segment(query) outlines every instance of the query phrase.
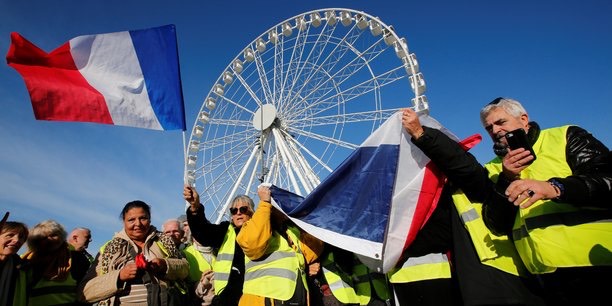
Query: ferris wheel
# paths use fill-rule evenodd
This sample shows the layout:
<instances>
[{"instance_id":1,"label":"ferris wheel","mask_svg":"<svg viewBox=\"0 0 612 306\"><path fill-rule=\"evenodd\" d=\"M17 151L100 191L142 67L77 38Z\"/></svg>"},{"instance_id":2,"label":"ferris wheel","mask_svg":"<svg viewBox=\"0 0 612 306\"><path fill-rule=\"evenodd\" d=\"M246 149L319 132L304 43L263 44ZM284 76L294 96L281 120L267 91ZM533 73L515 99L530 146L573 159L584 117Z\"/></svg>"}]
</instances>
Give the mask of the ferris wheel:
<instances>
[{"instance_id":1,"label":"ferris wheel","mask_svg":"<svg viewBox=\"0 0 612 306\"><path fill-rule=\"evenodd\" d=\"M270 28L245 46L221 73L206 96L193 126L186 149L185 175L187 182L197 189L209 219L217 223L228 218L227 211L235 195L246 194L257 202L256 187L263 182L270 183L299 195L306 196L383 122L400 108L411 107L418 111L426 111L428 107L425 91L425 82L414 54L409 52L406 39L398 36L394 29L377 18L360 11L342 8L330 8L311 11L289 18Z\"/></svg>"}]
</instances>

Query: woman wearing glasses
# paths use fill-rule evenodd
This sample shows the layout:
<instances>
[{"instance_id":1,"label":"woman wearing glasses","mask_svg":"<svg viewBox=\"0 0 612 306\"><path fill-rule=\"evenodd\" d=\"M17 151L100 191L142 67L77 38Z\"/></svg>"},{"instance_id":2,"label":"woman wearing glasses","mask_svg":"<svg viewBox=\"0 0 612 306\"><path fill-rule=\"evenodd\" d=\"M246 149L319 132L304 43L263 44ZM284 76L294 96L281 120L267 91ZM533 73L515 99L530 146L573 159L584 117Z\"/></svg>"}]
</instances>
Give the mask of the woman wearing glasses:
<instances>
[{"instance_id":1,"label":"woman wearing glasses","mask_svg":"<svg viewBox=\"0 0 612 306\"><path fill-rule=\"evenodd\" d=\"M254 211L254 204L252 199L245 195L239 195L233 199L230 207L231 221L224 221L219 224L213 224L206 218L204 207L200 202L200 198L195 189L186 185L183 192L184 198L190 205L186 212L188 222L193 238L202 245L211 247L217 251L217 256L213 266L215 295L211 305L227 305L232 306L237 305L242 294L245 266L245 257L243 252L236 242L236 237L244 223L250 219Z\"/></svg>"}]
</instances>

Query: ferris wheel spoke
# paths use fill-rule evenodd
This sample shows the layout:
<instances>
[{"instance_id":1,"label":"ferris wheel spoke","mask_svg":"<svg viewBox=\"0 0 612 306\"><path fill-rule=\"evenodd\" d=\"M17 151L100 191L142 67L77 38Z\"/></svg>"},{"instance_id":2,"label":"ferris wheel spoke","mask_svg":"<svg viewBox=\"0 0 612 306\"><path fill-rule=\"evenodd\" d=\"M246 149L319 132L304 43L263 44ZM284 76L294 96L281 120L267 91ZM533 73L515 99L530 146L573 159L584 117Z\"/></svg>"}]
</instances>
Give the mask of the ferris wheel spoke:
<instances>
[{"instance_id":1,"label":"ferris wheel spoke","mask_svg":"<svg viewBox=\"0 0 612 306\"><path fill-rule=\"evenodd\" d=\"M210 119L209 124L214 124L222 126L245 127L249 127L253 125L251 121L239 120L232 119L212 118L214 119Z\"/></svg>"},{"instance_id":2,"label":"ferris wheel spoke","mask_svg":"<svg viewBox=\"0 0 612 306\"><path fill-rule=\"evenodd\" d=\"M299 152L299 148L305 152L320 165L325 169L331 173L333 170L329 165L322 160L315 154L300 142L295 139L285 132L283 133L288 135L285 137L290 140L290 142L294 147L295 150ZM319 181L318 176L317 178L315 174L316 181ZM314 172L312 172L312 167L309 167L312 173L314 174ZM297 147L294 146L297 145Z\"/></svg>"},{"instance_id":3,"label":"ferris wheel spoke","mask_svg":"<svg viewBox=\"0 0 612 306\"><path fill-rule=\"evenodd\" d=\"M299 62L302 57L302 53L305 45L305 40L307 36L302 34L302 31L298 31L298 35L294 38L286 39L285 35L281 40L284 44L289 42L293 42L293 47L292 47L287 69L282 76L283 80L281 83L280 91L281 89L288 98L291 94L290 89L290 85L297 80L297 76L296 72ZM279 109L283 109L281 104Z\"/></svg>"},{"instance_id":4,"label":"ferris wheel spoke","mask_svg":"<svg viewBox=\"0 0 612 306\"><path fill-rule=\"evenodd\" d=\"M299 191L296 193L300 194L302 189L298 184L296 179L294 170L297 166L291 158L285 145L285 143L277 129L273 128L272 131L273 132L276 145L276 153L280 158L283 165L288 175L292 185L294 191Z\"/></svg>"},{"instance_id":5,"label":"ferris wheel spoke","mask_svg":"<svg viewBox=\"0 0 612 306\"><path fill-rule=\"evenodd\" d=\"M245 130L223 136L213 138L209 141L201 143L199 147L201 151L207 150L211 150L217 148L221 146L227 146L227 144L236 143L242 144L250 139L254 138L258 135L254 131L248 130Z\"/></svg>"},{"instance_id":6,"label":"ferris wheel spoke","mask_svg":"<svg viewBox=\"0 0 612 306\"><path fill-rule=\"evenodd\" d=\"M274 76L273 74L274 82L274 87L276 95L275 100L279 103L275 103L280 106L280 101L282 101L284 93L282 89L284 79L282 77L284 74L284 50L283 48L284 44L284 40L282 39L274 43ZM275 34L277 30L273 30Z\"/></svg>"},{"instance_id":7,"label":"ferris wheel spoke","mask_svg":"<svg viewBox=\"0 0 612 306\"><path fill-rule=\"evenodd\" d=\"M249 94L252 99L256 102L258 106L264 105L255 92L251 87L245 80L241 74L235 74L236 77L244 88ZM231 101L234 105L242 109L243 109L247 110L241 106L237 103ZM226 99L224 96L224 100L228 100L230 99ZM250 110L247 111L251 112Z\"/></svg>"},{"instance_id":8,"label":"ferris wheel spoke","mask_svg":"<svg viewBox=\"0 0 612 306\"><path fill-rule=\"evenodd\" d=\"M296 58L299 59L299 63L297 60L291 63L289 69L295 66L295 72L293 76L290 88L288 88L287 93L287 101L290 101L296 85L302 80L302 76L304 69L308 66L311 61L311 57L314 53L317 59L323 51L316 47L323 34L321 33L318 35L313 47L309 51L307 56L304 59L303 53L306 46L306 41L308 37L309 28L305 31L300 30L296 39L297 45L298 45ZM280 109L283 109L283 105L281 105ZM288 104L284 103L285 107ZM285 101L284 99L281 103Z\"/></svg>"},{"instance_id":9,"label":"ferris wheel spoke","mask_svg":"<svg viewBox=\"0 0 612 306\"><path fill-rule=\"evenodd\" d=\"M253 148L253 149L248 159L244 165L239 175L235 180L235 184L232 187L227 198L227 200L224 205L222 211L226 211L231 203L232 199L236 196L238 190L248 170L255 159L258 151L258 146ZM219 216L215 223L219 223L222 216Z\"/></svg>"},{"instance_id":10,"label":"ferris wheel spoke","mask_svg":"<svg viewBox=\"0 0 612 306\"><path fill-rule=\"evenodd\" d=\"M258 52L256 52L254 58L257 70L259 77L259 81L261 86L262 92L267 103L272 103L274 100L267 77L267 73L263 62L261 58L261 54Z\"/></svg>"},{"instance_id":11,"label":"ferris wheel spoke","mask_svg":"<svg viewBox=\"0 0 612 306\"><path fill-rule=\"evenodd\" d=\"M332 71L335 65L339 63L341 59L350 49L337 42L334 42L334 48L330 51L328 56L320 63L318 63L318 59L310 64L315 67L302 83L302 86L296 94L290 96L285 100L289 101L294 100L299 98L306 87L317 75L321 74L325 75ZM325 40L321 48L321 52L325 50L334 37L331 33L335 31L336 27L326 27L326 29L330 29L330 32L325 35ZM349 31L340 41L346 41L346 38L350 35ZM293 107L292 103L287 103L287 107ZM315 85L313 92L317 90Z\"/></svg>"},{"instance_id":12,"label":"ferris wheel spoke","mask_svg":"<svg viewBox=\"0 0 612 306\"><path fill-rule=\"evenodd\" d=\"M299 165L299 170L301 174L304 178L306 182L307 188L307 193L313 190L320 182L313 169L309 164L298 147L301 146L295 139L284 130L279 130L287 144L288 147L295 157ZM308 150L307 153L311 153Z\"/></svg>"},{"instance_id":13,"label":"ferris wheel spoke","mask_svg":"<svg viewBox=\"0 0 612 306\"><path fill-rule=\"evenodd\" d=\"M320 65L325 72L326 73L332 75L328 78L319 77L316 83L315 81L314 89L310 91L310 95L307 95L301 98L301 101L305 101L313 94L319 93L319 86L328 81L332 81L336 84L340 84L349 76L354 74L348 68L358 67L359 69L351 69L355 71L359 70L360 68L368 65L371 51L378 43L371 46L363 52L361 52L355 48L353 44L359 39L363 32L350 30L342 39L333 42L335 46L334 50L330 52L330 54ZM347 55L353 55L354 57L348 61L348 63L341 67L335 72L332 73L336 67ZM305 91L306 86L311 82L304 82L302 87L299 92ZM320 72L320 68L316 70ZM350 73L346 73L347 69Z\"/></svg>"},{"instance_id":14,"label":"ferris wheel spoke","mask_svg":"<svg viewBox=\"0 0 612 306\"><path fill-rule=\"evenodd\" d=\"M380 54L386 50L386 47L374 48L381 45L378 41L377 43L361 54L360 54L353 59L328 78L319 78L322 80L308 96L303 97L301 103L308 105L312 107L316 106L316 103L307 103L311 100L318 100L322 97L327 96L330 92L337 91L337 88L343 84L347 80L357 73L363 68L367 67L368 71L368 75L373 76L374 72L370 68L370 62L376 58ZM376 80L376 77L371 79Z\"/></svg>"},{"instance_id":15,"label":"ferris wheel spoke","mask_svg":"<svg viewBox=\"0 0 612 306\"><path fill-rule=\"evenodd\" d=\"M346 148L353 150L359 147L358 146L358 145L337 139L332 137L321 135L316 133L310 132L303 130L299 130L291 128L289 128L288 131L293 134L293 133L321 141L331 144Z\"/></svg>"},{"instance_id":16,"label":"ferris wheel spoke","mask_svg":"<svg viewBox=\"0 0 612 306\"><path fill-rule=\"evenodd\" d=\"M224 166L228 167L229 169L233 169L234 163L238 161L240 156L243 156L246 152L250 150L250 146L243 146L242 151L239 144L234 144L233 147L228 148L225 154L219 154L213 156L205 163L199 168L196 171L200 170L203 176L212 173L218 173L224 171L216 171ZM226 158L226 154L233 156L230 164ZM219 178L215 178L215 182L216 180Z\"/></svg>"},{"instance_id":17,"label":"ferris wheel spoke","mask_svg":"<svg viewBox=\"0 0 612 306\"><path fill-rule=\"evenodd\" d=\"M245 107L239 102L234 101L234 100L224 96L223 95L222 100L223 102L227 102L233 106L243 111L252 115L254 115L254 111L251 110ZM260 100L256 100L256 102L260 103L262 103L258 101ZM217 118L212 118L213 120Z\"/></svg>"},{"instance_id":18,"label":"ferris wheel spoke","mask_svg":"<svg viewBox=\"0 0 612 306\"><path fill-rule=\"evenodd\" d=\"M299 120L291 121L291 125L293 128L300 129L310 126L314 126L335 125L340 123L344 124L348 123L374 121L385 120L395 113L401 110L401 107L396 109L390 109L370 111L366 112L350 113L341 114L308 118L307 120Z\"/></svg>"},{"instance_id":19,"label":"ferris wheel spoke","mask_svg":"<svg viewBox=\"0 0 612 306\"><path fill-rule=\"evenodd\" d=\"M322 108L317 108L315 112L311 113L313 116L326 111L335 105L334 99L338 99L342 98L342 103L346 103L369 92L373 91L404 78L407 78L399 72L403 71L403 67L400 66L395 68L380 75L372 78L354 86L343 90L315 103L311 103L314 105L328 105ZM302 109L301 112L306 111Z\"/></svg>"}]
</instances>

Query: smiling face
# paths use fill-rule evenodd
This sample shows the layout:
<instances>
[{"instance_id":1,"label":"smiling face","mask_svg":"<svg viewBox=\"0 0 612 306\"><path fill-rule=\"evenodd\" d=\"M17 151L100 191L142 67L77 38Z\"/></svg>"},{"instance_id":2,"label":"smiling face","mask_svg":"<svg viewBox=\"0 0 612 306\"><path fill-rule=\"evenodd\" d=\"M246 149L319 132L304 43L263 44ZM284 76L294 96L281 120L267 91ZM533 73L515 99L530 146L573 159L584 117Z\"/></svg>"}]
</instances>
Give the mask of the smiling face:
<instances>
[{"instance_id":1,"label":"smiling face","mask_svg":"<svg viewBox=\"0 0 612 306\"><path fill-rule=\"evenodd\" d=\"M522 114L517 117L513 116L501 107L497 107L490 110L486 117L483 118L483 124L485 129L493 141L507 145L507 142L504 134L522 127L525 131L528 131L529 123L529 119L527 114Z\"/></svg>"},{"instance_id":2,"label":"smiling face","mask_svg":"<svg viewBox=\"0 0 612 306\"><path fill-rule=\"evenodd\" d=\"M19 229L9 229L4 231L0 235L0 261L2 261L9 256L17 253L26 240L26 238Z\"/></svg>"},{"instance_id":3,"label":"smiling face","mask_svg":"<svg viewBox=\"0 0 612 306\"><path fill-rule=\"evenodd\" d=\"M123 219L124 225L124 229L130 239L136 242L143 242L145 241L150 229L150 217L146 210L140 207L133 207L125 212Z\"/></svg>"}]
</instances>

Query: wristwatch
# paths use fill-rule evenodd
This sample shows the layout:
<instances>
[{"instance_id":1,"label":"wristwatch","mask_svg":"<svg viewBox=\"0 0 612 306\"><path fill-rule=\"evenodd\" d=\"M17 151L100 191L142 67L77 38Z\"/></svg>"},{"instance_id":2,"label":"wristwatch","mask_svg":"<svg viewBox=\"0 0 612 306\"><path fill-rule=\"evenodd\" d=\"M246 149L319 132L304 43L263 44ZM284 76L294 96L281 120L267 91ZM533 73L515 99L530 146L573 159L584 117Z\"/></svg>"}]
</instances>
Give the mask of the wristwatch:
<instances>
[{"instance_id":1,"label":"wristwatch","mask_svg":"<svg viewBox=\"0 0 612 306\"><path fill-rule=\"evenodd\" d=\"M555 188L555 189L558 193L558 196L553 199L559 201L562 197L563 197L565 189L563 184L558 180L554 178L552 178L547 181L547 182Z\"/></svg>"}]
</instances>

